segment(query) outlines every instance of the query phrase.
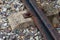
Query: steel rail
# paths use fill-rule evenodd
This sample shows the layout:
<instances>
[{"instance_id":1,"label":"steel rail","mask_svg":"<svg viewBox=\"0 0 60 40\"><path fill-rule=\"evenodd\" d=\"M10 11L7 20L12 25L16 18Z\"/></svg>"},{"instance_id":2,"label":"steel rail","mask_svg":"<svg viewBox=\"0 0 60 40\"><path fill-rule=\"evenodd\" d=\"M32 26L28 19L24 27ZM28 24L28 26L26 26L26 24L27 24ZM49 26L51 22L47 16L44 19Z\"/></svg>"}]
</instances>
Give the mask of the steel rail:
<instances>
[{"instance_id":1,"label":"steel rail","mask_svg":"<svg viewBox=\"0 0 60 40\"><path fill-rule=\"evenodd\" d=\"M36 16L33 11L34 10L30 10L29 4L25 1L27 0L22 0L22 1L30 13L33 15L32 18L36 26L39 30L41 33L43 37L43 40L48 40L46 34L45 35L45 30L43 30L42 25L40 22L41 21L37 18L39 17L36 17Z\"/></svg>"},{"instance_id":2,"label":"steel rail","mask_svg":"<svg viewBox=\"0 0 60 40\"><path fill-rule=\"evenodd\" d=\"M40 18L39 18L36 13L38 13L35 10L33 10L33 8L31 8L32 5L29 3L29 0L22 0L29 11L38 18L38 22L37 22L37 19L35 19L35 21L37 25L39 24L39 26L37 26L43 35L46 35L44 37L45 38L44 40L54 40L54 38L50 34L49 32L48 33L46 32L47 31L47 28L45 27L45 25L41 25L43 24ZM56 38L55 40L57 40ZM33 1L33 0L30 0ZM41 29L42 28L42 30ZM42 31L44 31L42 32ZM32 3L33 4L33 3ZM32 12L33 12L33 13ZM47 39L46 39L47 38Z\"/></svg>"},{"instance_id":3,"label":"steel rail","mask_svg":"<svg viewBox=\"0 0 60 40\"><path fill-rule=\"evenodd\" d=\"M38 8L36 3L35 0L29 0L29 2L36 12L37 12L36 15L40 18L47 29L48 31L49 29L49 32L54 39L55 40L60 40L58 33L53 27L47 18L45 14L44 16L44 12L39 8Z\"/></svg>"}]
</instances>

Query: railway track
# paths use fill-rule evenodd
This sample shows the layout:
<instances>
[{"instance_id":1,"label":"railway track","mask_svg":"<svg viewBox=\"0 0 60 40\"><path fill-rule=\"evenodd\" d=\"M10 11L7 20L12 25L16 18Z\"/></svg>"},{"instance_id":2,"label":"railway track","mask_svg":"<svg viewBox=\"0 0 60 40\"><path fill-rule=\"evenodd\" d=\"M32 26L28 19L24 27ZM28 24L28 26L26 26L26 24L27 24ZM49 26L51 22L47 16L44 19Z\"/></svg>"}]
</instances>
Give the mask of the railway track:
<instances>
[{"instance_id":1,"label":"railway track","mask_svg":"<svg viewBox=\"0 0 60 40\"><path fill-rule=\"evenodd\" d=\"M52 26L51 24L48 20L46 16L45 16L43 11L39 8L38 8L35 0L22 0L27 8L32 14L33 15L34 15L36 16L34 17L33 18L35 22L35 23L41 32L44 36L44 40L60 40L59 37L58 33L57 32ZM37 17L37 19L35 18L36 17ZM38 22L37 23L37 21L38 21ZM41 30L41 28L42 28L42 29Z\"/></svg>"}]
</instances>

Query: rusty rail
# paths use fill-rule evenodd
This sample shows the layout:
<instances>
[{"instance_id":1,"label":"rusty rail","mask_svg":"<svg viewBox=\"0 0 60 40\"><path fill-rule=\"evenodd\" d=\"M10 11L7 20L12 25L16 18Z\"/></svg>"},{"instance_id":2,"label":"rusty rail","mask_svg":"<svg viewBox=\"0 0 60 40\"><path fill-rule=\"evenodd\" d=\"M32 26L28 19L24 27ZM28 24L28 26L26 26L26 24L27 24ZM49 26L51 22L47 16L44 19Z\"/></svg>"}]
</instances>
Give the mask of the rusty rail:
<instances>
[{"instance_id":1,"label":"rusty rail","mask_svg":"<svg viewBox=\"0 0 60 40\"><path fill-rule=\"evenodd\" d=\"M27 0L22 0L29 11L34 15L34 14L37 15L41 19L47 29L49 30L49 32L50 32L51 36L54 38L53 40L60 40L59 36L57 32L53 27L45 15L44 15L43 11L40 8L37 8L37 4L35 3L35 0L28 0L30 4L28 4L26 1L27 1ZM35 12L33 12L33 9L31 9L29 5L32 5L35 11L36 11L36 13ZM36 26L41 29L40 26ZM35 19L36 20L35 22L38 21ZM39 23L37 25L39 24L40 25ZM46 35L44 36L45 37ZM44 33L44 34L46 34ZM32 12L33 12L33 13ZM46 38L45 38L46 39Z\"/></svg>"}]
</instances>

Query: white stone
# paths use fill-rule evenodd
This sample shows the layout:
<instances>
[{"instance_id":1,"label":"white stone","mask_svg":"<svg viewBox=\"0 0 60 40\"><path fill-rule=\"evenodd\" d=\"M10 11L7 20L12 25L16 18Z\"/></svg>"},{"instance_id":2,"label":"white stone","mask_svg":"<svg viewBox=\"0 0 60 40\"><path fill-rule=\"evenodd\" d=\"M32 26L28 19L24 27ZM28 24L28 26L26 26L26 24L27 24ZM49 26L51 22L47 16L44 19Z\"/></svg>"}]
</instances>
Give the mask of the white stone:
<instances>
[{"instance_id":1,"label":"white stone","mask_svg":"<svg viewBox=\"0 0 60 40\"><path fill-rule=\"evenodd\" d=\"M37 40L39 40L39 37L37 36L34 38Z\"/></svg>"},{"instance_id":2,"label":"white stone","mask_svg":"<svg viewBox=\"0 0 60 40\"><path fill-rule=\"evenodd\" d=\"M3 8L3 10L2 11L6 12L7 10L7 8Z\"/></svg>"},{"instance_id":3,"label":"white stone","mask_svg":"<svg viewBox=\"0 0 60 40\"><path fill-rule=\"evenodd\" d=\"M3 36L3 40L5 37L6 36Z\"/></svg>"},{"instance_id":4,"label":"white stone","mask_svg":"<svg viewBox=\"0 0 60 40\"><path fill-rule=\"evenodd\" d=\"M3 40L1 37L0 40Z\"/></svg>"},{"instance_id":5,"label":"white stone","mask_svg":"<svg viewBox=\"0 0 60 40\"><path fill-rule=\"evenodd\" d=\"M7 23L2 24L5 26L7 26Z\"/></svg>"},{"instance_id":6,"label":"white stone","mask_svg":"<svg viewBox=\"0 0 60 40\"><path fill-rule=\"evenodd\" d=\"M58 4L60 5L60 0L58 0L57 3Z\"/></svg>"}]
</instances>

